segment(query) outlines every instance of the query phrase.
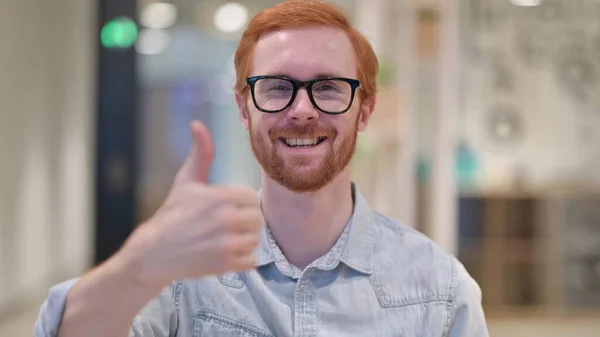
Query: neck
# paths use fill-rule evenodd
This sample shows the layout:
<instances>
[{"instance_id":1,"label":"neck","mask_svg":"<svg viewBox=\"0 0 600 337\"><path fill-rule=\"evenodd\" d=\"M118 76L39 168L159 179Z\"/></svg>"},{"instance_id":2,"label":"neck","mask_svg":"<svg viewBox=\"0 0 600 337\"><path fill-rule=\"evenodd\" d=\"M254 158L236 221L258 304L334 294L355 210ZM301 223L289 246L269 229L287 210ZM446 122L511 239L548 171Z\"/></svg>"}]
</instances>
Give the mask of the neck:
<instances>
[{"instance_id":1,"label":"neck","mask_svg":"<svg viewBox=\"0 0 600 337\"><path fill-rule=\"evenodd\" d=\"M330 183L317 191L305 193L292 192L269 178L263 173L261 199L265 219L274 238L289 262L302 270L311 263L328 252L333 246L344 229L353 212L353 205L350 176L347 167Z\"/></svg>"}]
</instances>

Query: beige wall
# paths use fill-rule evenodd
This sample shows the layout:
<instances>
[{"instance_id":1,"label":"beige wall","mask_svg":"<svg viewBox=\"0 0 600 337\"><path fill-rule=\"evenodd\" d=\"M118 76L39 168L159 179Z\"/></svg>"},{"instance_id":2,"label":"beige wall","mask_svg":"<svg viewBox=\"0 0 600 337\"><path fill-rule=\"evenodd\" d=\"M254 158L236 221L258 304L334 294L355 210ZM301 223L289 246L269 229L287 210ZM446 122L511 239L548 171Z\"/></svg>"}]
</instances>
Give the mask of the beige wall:
<instances>
[{"instance_id":1,"label":"beige wall","mask_svg":"<svg viewBox=\"0 0 600 337\"><path fill-rule=\"evenodd\" d=\"M88 266L91 250L92 209L93 107L95 40L94 2L89 0L20 0L0 2L0 42L2 46L0 54L0 312L26 296L45 291L48 285L64 278L81 273Z\"/></svg>"}]
</instances>

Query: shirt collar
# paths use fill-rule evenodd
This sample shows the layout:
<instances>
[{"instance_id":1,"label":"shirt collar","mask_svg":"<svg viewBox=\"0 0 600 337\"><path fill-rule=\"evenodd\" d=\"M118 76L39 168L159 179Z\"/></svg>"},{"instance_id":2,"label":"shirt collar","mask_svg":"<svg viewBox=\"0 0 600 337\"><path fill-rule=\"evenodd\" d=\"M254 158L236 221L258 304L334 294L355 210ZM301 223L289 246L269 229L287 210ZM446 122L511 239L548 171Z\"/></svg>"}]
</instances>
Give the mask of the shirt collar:
<instances>
[{"instance_id":1,"label":"shirt collar","mask_svg":"<svg viewBox=\"0 0 600 337\"><path fill-rule=\"evenodd\" d=\"M352 190L354 202L354 209L350 220L346 227L329 253L315 261L315 266L320 269L327 270L332 270L341 262L353 269L364 274L372 274L372 254L374 243L374 212L361 193L355 183L352 183ZM257 267L264 266L274 262L279 266L284 265L289 265L289 263L279 263L285 261L278 261L285 258L277 246L267 227L265 225L261 233L261 243L256 251L257 257ZM281 271L290 275L294 273L287 268ZM275 256L280 256L276 260ZM261 192L259 189L259 197Z\"/></svg>"},{"instance_id":2,"label":"shirt collar","mask_svg":"<svg viewBox=\"0 0 600 337\"><path fill-rule=\"evenodd\" d=\"M352 182L352 187L355 203L353 214L349 224L350 227L348 240L341 257L341 261L355 270L365 274L372 274L372 256L374 244L375 226L374 212L356 185Z\"/></svg>"}]
</instances>

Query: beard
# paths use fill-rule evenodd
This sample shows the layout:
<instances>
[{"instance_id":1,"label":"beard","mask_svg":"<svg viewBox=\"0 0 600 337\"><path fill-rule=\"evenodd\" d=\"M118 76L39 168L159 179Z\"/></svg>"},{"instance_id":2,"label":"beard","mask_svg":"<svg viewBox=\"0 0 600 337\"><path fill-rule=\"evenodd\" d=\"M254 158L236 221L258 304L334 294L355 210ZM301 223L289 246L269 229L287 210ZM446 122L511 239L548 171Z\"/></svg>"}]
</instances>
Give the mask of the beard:
<instances>
[{"instance_id":1,"label":"beard","mask_svg":"<svg viewBox=\"0 0 600 337\"><path fill-rule=\"evenodd\" d=\"M290 190L296 192L315 192L330 183L334 178L348 166L355 152L358 130L359 115L357 116L353 129L341 140L339 149L334 149L333 145L340 135L335 129L312 124L304 126L290 125L269 131L269 138L262 137L254 130L251 117L249 119L249 131L252 151L268 177ZM307 138L327 137L326 143L317 146L328 146L324 158L313 158L313 156L296 156L287 159L277 152L277 146L281 138ZM307 166L312 162L317 160L321 161L316 167L300 171L301 166Z\"/></svg>"}]
</instances>

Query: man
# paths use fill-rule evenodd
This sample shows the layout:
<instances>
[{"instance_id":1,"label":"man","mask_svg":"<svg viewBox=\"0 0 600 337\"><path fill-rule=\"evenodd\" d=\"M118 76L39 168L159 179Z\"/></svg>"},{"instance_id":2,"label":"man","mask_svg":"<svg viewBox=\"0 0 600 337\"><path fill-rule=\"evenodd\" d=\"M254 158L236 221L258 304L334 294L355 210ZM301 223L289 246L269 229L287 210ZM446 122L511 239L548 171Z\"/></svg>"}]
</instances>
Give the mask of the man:
<instances>
[{"instance_id":1,"label":"man","mask_svg":"<svg viewBox=\"0 0 600 337\"><path fill-rule=\"evenodd\" d=\"M207 129L198 122L191 124L195 147L175 179L170 195L154 216L136 230L116 255L83 277L53 287L36 324L36 337L150 336L436 336L471 337L488 335L477 284L455 258L445 253L424 236L373 211L351 181L348 165L355 147L357 132L366 129L375 104L375 78L378 70L377 59L369 44L350 24L342 12L329 4L311 1L289 1L257 14L243 35L235 59L237 73L236 96L242 123L249 131L253 151L262 167L263 179L260 195L245 187L205 185L213 155L213 145Z\"/></svg>"}]
</instances>

